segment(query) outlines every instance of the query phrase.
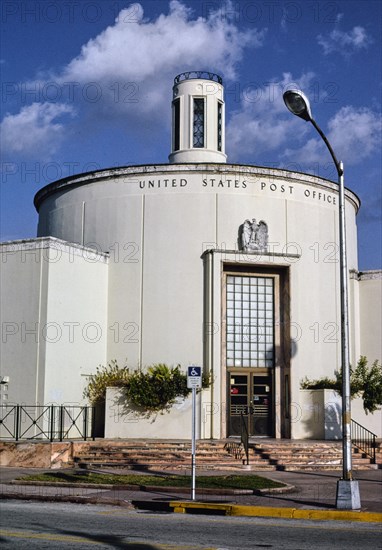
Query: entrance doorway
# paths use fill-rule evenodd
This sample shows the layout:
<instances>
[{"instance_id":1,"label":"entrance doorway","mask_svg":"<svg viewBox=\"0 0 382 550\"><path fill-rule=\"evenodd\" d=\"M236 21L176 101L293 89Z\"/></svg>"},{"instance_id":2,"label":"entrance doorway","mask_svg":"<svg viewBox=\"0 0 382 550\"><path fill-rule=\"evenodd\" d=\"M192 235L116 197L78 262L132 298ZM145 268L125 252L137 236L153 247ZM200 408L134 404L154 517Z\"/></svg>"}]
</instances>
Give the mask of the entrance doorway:
<instances>
[{"instance_id":1,"label":"entrance doorway","mask_svg":"<svg viewBox=\"0 0 382 550\"><path fill-rule=\"evenodd\" d=\"M239 435L241 415L246 418L249 434L253 436L274 437L289 437L290 430L289 407L289 343L289 332L288 315L289 309L288 272L279 268L263 267L234 266L228 265L224 268L223 291L223 310L222 367L225 372L227 407L226 436Z\"/></svg>"},{"instance_id":2,"label":"entrance doorway","mask_svg":"<svg viewBox=\"0 0 382 550\"><path fill-rule=\"evenodd\" d=\"M233 371L228 373L229 379L229 435L240 435L241 414L245 417L249 435L254 436L274 437L273 423L273 384L271 372L241 372Z\"/></svg>"}]
</instances>

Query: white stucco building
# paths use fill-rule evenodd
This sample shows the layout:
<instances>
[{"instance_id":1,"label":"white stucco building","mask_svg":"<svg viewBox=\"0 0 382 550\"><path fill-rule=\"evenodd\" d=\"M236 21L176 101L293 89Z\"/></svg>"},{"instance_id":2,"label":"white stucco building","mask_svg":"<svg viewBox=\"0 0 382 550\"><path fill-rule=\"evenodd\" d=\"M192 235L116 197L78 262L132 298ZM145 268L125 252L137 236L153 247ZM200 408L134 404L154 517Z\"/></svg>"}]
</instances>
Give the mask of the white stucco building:
<instances>
[{"instance_id":1,"label":"white stucco building","mask_svg":"<svg viewBox=\"0 0 382 550\"><path fill-rule=\"evenodd\" d=\"M199 364L212 375L213 385L200 396L199 437L219 438L237 434L240 413L250 410L250 434L286 438L302 438L317 435L303 414L314 406L310 396L299 388L303 378L333 377L340 364L338 219L337 184L312 175L264 167L228 164L225 152L224 93L221 77L210 73L184 73L175 78L172 108L173 131L169 164L114 168L70 177L49 184L38 192L34 202L39 215L37 239L2 243L2 335L1 376L10 379L1 389L4 403L84 403L82 394L89 374L94 373L97 366L114 359L133 368L160 362L175 365ZM351 358L352 365L364 354L371 362L381 358L381 272L358 273L356 216L361 203L354 193L346 189L346 225L349 279ZM187 434L189 413L186 403L183 426L181 404L175 416L168 414L159 437L172 437ZM152 435L143 423L129 423L124 435Z\"/></svg>"}]
</instances>

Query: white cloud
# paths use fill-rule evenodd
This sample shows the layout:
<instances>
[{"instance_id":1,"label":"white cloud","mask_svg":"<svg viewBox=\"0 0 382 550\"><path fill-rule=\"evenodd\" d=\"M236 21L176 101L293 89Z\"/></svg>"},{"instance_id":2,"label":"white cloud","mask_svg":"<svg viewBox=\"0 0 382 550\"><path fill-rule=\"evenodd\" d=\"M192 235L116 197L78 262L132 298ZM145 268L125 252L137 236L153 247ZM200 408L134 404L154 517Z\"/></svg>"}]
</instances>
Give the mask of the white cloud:
<instances>
[{"instance_id":1,"label":"white cloud","mask_svg":"<svg viewBox=\"0 0 382 550\"><path fill-rule=\"evenodd\" d=\"M332 146L338 160L344 161L345 165L355 165L363 161L379 150L381 146L382 118L381 114L364 107L358 108L347 106L341 108L328 123L327 137ZM308 140L305 144L295 149L287 149L284 151L283 158L288 159L294 158L297 162L309 163L322 162L327 158L330 162L330 157L326 147L321 138L317 137Z\"/></svg>"},{"instance_id":2,"label":"white cloud","mask_svg":"<svg viewBox=\"0 0 382 550\"><path fill-rule=\"evenodd\" d=\"M332 164L329 154L325 145L321 138L313 137L303 141L299 138L294 141L295 148L288 147L281 153L280 158L282 158L284 162L295 162L301 164L310 165L314 166L322 163L322 170L318 171L325 177L324 172L324 168L331 170ZM309 123L308 127L313 133L313 129ZM300 118L300 124L303 122ZM305 171L302 167L301 171Z\"/></svg>"},{"instance_id":3,"label":"white cloud","mask_svg":"<svg viewBox=\"0 0 382 550\"><path fill-rule=\"evenodd\" d=\"M64 124L58 120L65 115L74 115L74 110L72 106L60 103L55 104L44 102L46 103L34 103L21 109L19 113L12 115L7 113L0 125L3 153L28 155L38 154L38 156L47 158L56 151L65 136Z\"/></svg>"},{"instance_id":4,"label":"white cloud","mask_svg":"<svg viewBox=\"0 0 382 550\"><path fill-rule=\"evenodd\" d=\"M266 31L258 31L254 28L240 31L233 18L222 16L221 10L230 3L222 5L217 11L210 10L207 17L193 17L193 11L178 0L170 0L168 14L162 14L152 21L144 18L144 10L140 4L133 4L120 12L114 23L84 45L79 55L55 74L38 75L35 81L28 83L28 87L34 87L45 92L47 96L32 105L22 108L18 114L6 116L2 123L5 132L4 143L8 150L15 152L30 152L46 147L49 153L56 151L63 138L63 125L55 120L62 114L73 113L75 104L79 113L86 117L86 124L98 124L114 115L116 122L121 120L120 113L124 115L123 124L134 126L135 131L145 127L141 124L143 117L149 118L151 128L155 122L169 125L168 113L172 82L175 75L188 70L209 70L217 72L228 79L236 78L236 68L247 46L262 47ZM60 103L49 103L49 93L58 95Z\"/></svg>"},{"instance_id":5,"label":"white cloud","mask_svg":"<svg viewBox=\"0 0 382 550\"><path fill-rule=\"evenodd\" d=\"M331 171L332 161L323 140L314 132L312 125L290 114L285 107L282 96L284 91L289 88L308 90L314 82L314 73L306 73L295 81L290 73L285 73L282 78L274 81L261 88L244 92L240 108L233 113L227 125L226 138L229 161L238 162L243 160L261 164L274 160L276 165L299 164L302 171L311 170L313 166L322 163L322 172ZM381 114L364 107L345 106L341 108L329 121L325 132L338 158L348 165L358 164L378 151L381 146L382 119Z\"/></svg>"},{"instance_id":6,"label":"white cloud","mask_svg":"<svg viewBox=\"0 0 382 550\"><path fill-rule=\"evenodd\" d=\"M351 31L347 32L342 31L337 28L327 35L318 35L317 40L320 46L322 46L324 54L326 55L337 52L343 55L348 56L363 49L367 49L372 42L372 39L368 35L364 27L359 26L355 26Z\"/></svg>"},{"instance_id":7,"label":"white cloud","mask_svg":"<svg viewBox=\"0 0 382 550\"><path fill-rule=\"evenodd\" d=\"M192 18L192 11L177 0L171 0L168 14L162 14L154 21L145 20L142 5L134 5L135 20L131 21L132 7L121 11L114 24L83 46L80 55L71 61L56 79L62 82L76 82L81 84L96 82L101 86L111 109L117 112L124 110L156 113L159 108L168 106L168 96L173 77L180 72L207 68L223 74L225 78L232 79L236 77L236 65L241 59L246 46L260 47L263 43L265 31L258 31L254 28L241 31L229 18L219 16L219 12L210 12L207 18ZM119 101L115 101L115 89L113 85L117 82L125 86L130 82L138 90L135 104L127 101L128 95L122 91Z\"/></svg>"},{"instance_id":8,"label":"white cloud","mask_svg":"<svg viewBox=\"0 0 382 550\"><path fill-rule=\"evenodd\" d=\"M282 97L283 93L287 88L294 87L301 89L308 89L314 77L313 73L303 74L299 79L295 80L290 73L284 73L282 79L275 80L256 90L243 90L242 99L239 109L233 113L227 125L226 133L227 151L230 161L236 162L253 154L252 162L260 162L260 154L277 152L277 158L279 148L284 146L296 135L303 136L307 130L296 118L288 114Z\"/></svg>"},{"instance_id":9,"label":"white cloud","mask_svg":"<svg viewBox=\"0 0 382 550\"><path fill-rule=\"evenodd\" d=\"M337 150L339 155L343 158L350 164L355 164L367 158L381 147L382 118L381 114L364 107L359 108L355 108L351 106L346 106L341 108L328 124L329 131L328 136L333 145Z\"/></svg>"}]
</instances>

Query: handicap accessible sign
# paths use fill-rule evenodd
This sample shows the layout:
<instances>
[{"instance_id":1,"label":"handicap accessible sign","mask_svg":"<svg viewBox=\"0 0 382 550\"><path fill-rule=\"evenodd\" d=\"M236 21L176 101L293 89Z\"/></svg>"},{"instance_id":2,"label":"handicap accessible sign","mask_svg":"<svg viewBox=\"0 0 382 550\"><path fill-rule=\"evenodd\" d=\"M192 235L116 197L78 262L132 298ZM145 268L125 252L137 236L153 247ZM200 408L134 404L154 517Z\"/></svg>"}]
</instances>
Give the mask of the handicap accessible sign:
<instances>
[{"instance_id":1,"label":"handicap accessible sign","mask_svg":"<svg viewBox=\"0 0 382 550\"><path fill-rule=\"evenodd\" d=\"M188 366L187 373L187 387L192 389L193 388L201 388L202 386L202 378L201 367L192 365Z\"/></svg>"}]
</instances>

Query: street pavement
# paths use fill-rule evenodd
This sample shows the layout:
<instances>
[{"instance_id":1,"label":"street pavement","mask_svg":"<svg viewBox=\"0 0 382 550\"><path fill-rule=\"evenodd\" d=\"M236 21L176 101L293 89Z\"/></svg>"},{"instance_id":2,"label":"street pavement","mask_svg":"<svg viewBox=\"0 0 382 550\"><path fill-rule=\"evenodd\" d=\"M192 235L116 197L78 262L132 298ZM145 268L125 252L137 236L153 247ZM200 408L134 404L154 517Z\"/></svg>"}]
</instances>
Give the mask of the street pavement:
<instances>
[{"instance_id":1,"label":"street pavement","mask_svg":"<svg viewBox=\"0 0 382 550\"><path fill-rule=\"evenodd\" d=\"M159 509L170 501L186 501L190 499L190 491L179 492L178 488L160 488L141 490L120 487L106 488L99 486L94 487L50 486L36 484L30 485L18 485L16 479L26 475L48 471L43 469L2 467L0 471L0 498L12 498L110 504L131 507L140 502L152 509ZM196 489L196 500L208 503L232 504L241 506L289 508L300 510L335 510L336 487L341 471L311 472L303 471L295 472L283 471L261 472L243 471L241 475L257 474L289 485L288 492L277 492L259 495L251 494L225 494L220 491L214 494ZM382 513L382 469L358 471L356 477L359 482L362 512L375 512ZM119 469L116 473L131 474L135 471ZM219 472L218 475L230 475L234 472Z\"/></svg>"}]
</instances>

